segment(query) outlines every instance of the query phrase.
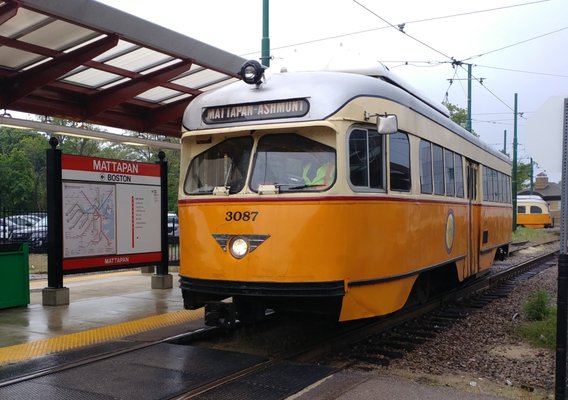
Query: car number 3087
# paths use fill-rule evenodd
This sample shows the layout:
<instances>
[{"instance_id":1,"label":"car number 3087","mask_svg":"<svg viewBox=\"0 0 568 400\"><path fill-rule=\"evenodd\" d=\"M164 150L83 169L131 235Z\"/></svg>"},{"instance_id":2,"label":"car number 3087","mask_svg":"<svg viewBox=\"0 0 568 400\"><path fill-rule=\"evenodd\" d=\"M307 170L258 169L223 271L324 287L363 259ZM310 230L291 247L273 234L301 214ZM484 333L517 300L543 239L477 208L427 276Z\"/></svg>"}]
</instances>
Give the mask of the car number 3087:
<instances>
[{"instance_id":1,"label":"car number 3087","mask_svg":"<svg viewBox=\"0 0 568 400\"><path fill-rule=\"evenodd\" d=\"M228 211L225 215L225 220L228 221L255 221L259 213L260 212L254 211L243 211L245 212L237 211Z\"/></svg>"}]
</instances>

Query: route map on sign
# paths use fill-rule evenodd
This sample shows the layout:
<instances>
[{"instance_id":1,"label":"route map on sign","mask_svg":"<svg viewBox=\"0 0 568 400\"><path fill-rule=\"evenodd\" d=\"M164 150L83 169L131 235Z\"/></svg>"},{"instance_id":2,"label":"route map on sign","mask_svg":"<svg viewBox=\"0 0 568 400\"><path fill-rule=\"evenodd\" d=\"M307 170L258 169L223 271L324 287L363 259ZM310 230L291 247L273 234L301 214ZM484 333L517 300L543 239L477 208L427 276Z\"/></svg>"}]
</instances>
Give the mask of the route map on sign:
<instances>
[{"instance_id":1,"label":"route map on sign","mask_svg":"<svg viewBox=\"0 0 568 400\"><path fill-rule=\"evenodd\" d=\"M114 254L116 253L116 186L107 184L95 184L72 182L63 182L63 210L64 258L75 257Z\"/></svg>"}]
</instances>

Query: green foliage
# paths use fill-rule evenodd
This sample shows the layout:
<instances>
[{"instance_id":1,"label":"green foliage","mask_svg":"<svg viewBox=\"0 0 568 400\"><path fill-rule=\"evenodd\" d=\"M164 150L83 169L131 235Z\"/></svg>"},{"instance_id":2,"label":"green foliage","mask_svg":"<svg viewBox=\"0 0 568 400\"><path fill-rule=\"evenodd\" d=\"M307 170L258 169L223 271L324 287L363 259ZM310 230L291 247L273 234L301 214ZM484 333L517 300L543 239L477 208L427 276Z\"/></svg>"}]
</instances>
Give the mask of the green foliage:
<instances>
[{"instance_id":1,"label":"green foliage","mask_svg":"<svg viewBox=\"0 0 568 400\"><path fill-rule=\"evenodd\" d=\"M467 110L449 102L442 103L447 107L450 114L450 119L465 129L466 129L467 125ZM478 138L480 136L472 129L471 133Z\"/></svg>"},{"instance_id":2,"label":"green foliage","mask_svg":"<svg viewBox=\"0 0 568 400\"><path fill-rule=\"evenodd\" d=\"M529 321L542 321L546 319L546 318L554 312L550 304L550 296L547 291L542 290L538 290L530 294L527 302L523 306L523 310L526 316Z\"/></svg>"},{"instance_id":3,"label":"green foliage","mask_svg":"<svg viewBox=\"0 0 568 400\"><path fill-rule=\"evenodd\" d=\"M515 327L515 333L524 340L534 346L554 349L556 344L556 310L551 304L550 294L543 290L538 290L530 294L528 301L523 306L523 311L528 321Z\"/></svg>"},{"instance_id":4,"label":"green foliage","mask_svg":"<svg viewBox=\"0 0 568 400\"><path fill-rule=\"evenodd\" d=\"M524 340L534 346L546 348L552 350L556 347L556 323L557 321L555 312L542 321L535 321L523 323L519 325L515 328L515 333Z\"/></svg>"},{"instance_id":5,"label":"green foliage","mask_svg":"<svg viewBox=\"0 0 568 400\"><path fill-rule=\"evenodd\" d=\"M29 210L46 210L46 151L49 147L47 136L38 132L13 128L0 127L0 194L0 206L8 209ZM153 163L158 161L158 150L146 147L132 146L88 139L65 136L58 136L59 146L63 153L77 155ZM168 167L168 210L177 211L177 195L179 176L180 155L179 151L165 150ZM95 126L57 119L53 119L52 123L68 126L85 128L91 130L100 130Z\"/></svg>"},{"instance_id":6,"label":"green foliage","mask_svg":"<svg viewBox=\"0 0 568 400\"><path fill-rule=\"evenodd\" d=\"M517 180L518 190L528 189L530 186L530 177L531 167L530 163L517 162Z\"/></svg>"},{"instance_id":7,"label":"green foliage","mask_svg":"<svg viewBox=\"0 0 568 400\"><path fill-rule=\"evenodd\" d=\"M0 128L0 205L7 209L45 209L45 150L48 146L44 136L34 132L11 128Z\"/></svg>"}]
</instances>

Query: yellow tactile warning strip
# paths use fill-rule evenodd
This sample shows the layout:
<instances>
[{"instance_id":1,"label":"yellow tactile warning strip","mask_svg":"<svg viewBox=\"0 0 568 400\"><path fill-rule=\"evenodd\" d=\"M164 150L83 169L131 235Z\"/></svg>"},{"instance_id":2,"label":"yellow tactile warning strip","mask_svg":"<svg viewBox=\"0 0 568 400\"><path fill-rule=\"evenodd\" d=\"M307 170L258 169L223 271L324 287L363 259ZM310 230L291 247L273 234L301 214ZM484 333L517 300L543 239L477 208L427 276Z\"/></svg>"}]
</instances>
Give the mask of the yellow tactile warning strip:
<instances>
[{"instance_id":1,"label":"yellow tactile warning strip","mask_svg":"<svg viewBox=\"0 0 568 400\"><path fill-rule=\"evenodd\" d=\"M120 272L100 273L93 274L79 275L64 278L64 284L67 283L100 279L115 277L134 275L138 275L142 274L138 271L124 271ZM47 285L47 280L41 279L43 280L30 280L30 288L33 289L38 287L42 288Z\"/></svg>"},{"instance_id":2,"label":"yellow tactile warning strip","mask_svg":"<svg viewBox=\"0 0 568 400\"><path fill-rule=\"evenodd\" d=\"M154 329L167 327L184 323L198 319L203 317L203 309L197 310L183 310L145 318L128 322L120 323L103 327L46 339L39 340L32 342L0 348L0 365L18 362L55 353L113 340Z\"/></svg>"}]
</instances>

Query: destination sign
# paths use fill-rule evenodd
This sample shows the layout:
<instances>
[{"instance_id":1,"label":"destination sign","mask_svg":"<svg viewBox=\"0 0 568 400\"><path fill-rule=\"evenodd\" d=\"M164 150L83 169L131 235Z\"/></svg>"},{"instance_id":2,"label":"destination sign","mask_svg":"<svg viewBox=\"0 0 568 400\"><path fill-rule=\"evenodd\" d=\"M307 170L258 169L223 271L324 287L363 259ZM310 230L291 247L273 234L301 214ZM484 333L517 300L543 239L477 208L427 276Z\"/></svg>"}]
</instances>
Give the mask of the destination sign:
<instances>
[{"instance_id":1,"label":"destination sign","mask_svg":"<svg viewBox=\"0 0 568 400\"><path fill-rule=\"evenodd\" d=\"M244 104L205 108L202 117L204 123L211 124L238 122L261 120L286 118L301 117L307 114L309 110L309 102L305 99L298 99L294 100L278 101L250 104Z\"/></svg>"}]
</instances>

